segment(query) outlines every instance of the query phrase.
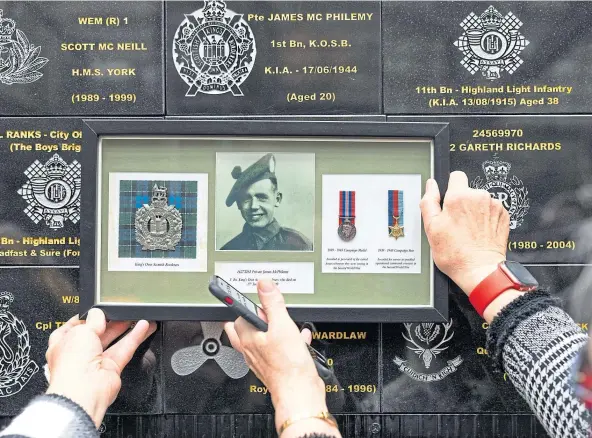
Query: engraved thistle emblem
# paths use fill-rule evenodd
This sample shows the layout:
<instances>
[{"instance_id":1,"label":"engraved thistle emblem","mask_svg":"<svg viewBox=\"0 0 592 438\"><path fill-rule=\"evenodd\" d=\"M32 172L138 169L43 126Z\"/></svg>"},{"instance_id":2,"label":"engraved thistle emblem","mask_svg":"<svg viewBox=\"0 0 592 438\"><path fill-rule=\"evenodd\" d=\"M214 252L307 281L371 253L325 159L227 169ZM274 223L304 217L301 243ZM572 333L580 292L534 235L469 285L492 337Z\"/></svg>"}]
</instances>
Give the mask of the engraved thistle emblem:
<instances>
[{"instance_id":1,"label":"engraved thistle emblem","mask_svg":"<svg viewBox=\"0 0 592 438\"><path fill-rule=\"evenodd\" d=\"M240 86L248 77L254 65L256 54L256 45L252 30L241 14L237 14L226 7L226 3L221 0L204 0L204 7L186 15L175 34L173 42L173 60L179 74L189 87L186 97L195 96L199 93L210 94L223 94L230 91L233 96L244 96Z\"/></svg>"},{"instance_id":2,"label":"engraved thistle emblem","mask_svg":"<svg viewBox=\"0 0 592 438\"><path fill-rule=\"evenodd\" d=\"M24 323L13 315L9 310L10 305L14 300L14 296L10 293L5 291L0 293L0 397L9 397L21 391L39 369L38 365L29 358L30 352L30 343L28 331Z\"/></svg>"},{"instance_id":3,"label":"engraved thistle emblem","mask_svg":"<svg viewBox=\"0 0 592 438\"><path fill-rule=\"evenodd\" d=\"M509 174L511 167L511 163L499 160L497 154L494 154L493 159L482 163L482 168L486 178L485 182L479 175L470 184L471 188L487 190L493 198L500 200L510 215L510 229L516 229L521 226L530 207L530 201L528 197L528 191L521 180L514 175L509 179Z\"/></svg>"},{"instance_id":4,"label":"engraved thistle emblem","mask_svg":"<svg viewBox=\"0 0 592 438\"><path fill-rule=\"evenodd\" d=\"M17 29L15 21L11 19L3 17L3 10L0 8L0 83L7 84L25 84L35 82L44 75L39 71L49 60L39 56L42 47L31 45L28 39L23 31Z\"/></svg>"},{"instance_id":5,"label":"engraved thistle emblem","mask_svg":"<svg viewBox=\"0 0 592 438\"><path fill-rule=\"evenodd\" d=\"M26 169L24 173L30 179L17 191L28 204L24 211L35 224L39 223L42 219L52 229L59 229L64 227L65 220L69 220L74 224L78 222L80 217L81 166L79 162L75 160L69 165L57 154L55 154L44 164L37 160Z\"/></svg>"},{"instance_id":6,"label":"engraved thistle emblem","mask_svg":"<svg viewBox=\"0 0 592 438\"><path fill-rule=\"evenodd\" d=\"M413 324L409 323L404 324L406 333L401 336L408 342L413 345L405 347L411 350L419 356L425 369L428 370L432 367L434 359L441 353L449 348L448 344L454 336L454 332L449 332L453 322L451 319L448 323L441 324L429 323L424 323L416 324L413 330ZM417 371L410 366L407 361L395 355L394 361L397 367L403 372L415 380L428 382L440 380L456 371L464 360L459 356L446 362L448 363L441 369L432 373L424 373Z\"/></svg>"},{"instance_id":7,"label":"engraved thistle emblem","mask_svg":"<svg viewBox=\"0 0 592 438\"><path fill-rule=\"evenodd\" d=\"M167 187L159 187L156 183L152 190L151 204L145 204L136 212L135 219L135 229L137 242L142 246L142 250L165 250L174 251L176 246L181 239L182 231L182 218L180 213L175 206L168 205L167 192Z\"/></svg>"},{"instance_id":8,"label":"engraved thistle emblem","mask_svg":"<svg viewBox=\"0 0 592 438\"><path fill-rule=\"evenodd\" d=\"M510 11L504 18L493 6L489 6L484 13L479 16L472 12L462 21L461 26L465 32L453 43L465 56L460 62L472 75L481 70L482 75L489 80L496 80L500 78L502 70L512 75L523 62L519 55L529 43L519 31L523 23Z\"/></svg>"}]
</instances>

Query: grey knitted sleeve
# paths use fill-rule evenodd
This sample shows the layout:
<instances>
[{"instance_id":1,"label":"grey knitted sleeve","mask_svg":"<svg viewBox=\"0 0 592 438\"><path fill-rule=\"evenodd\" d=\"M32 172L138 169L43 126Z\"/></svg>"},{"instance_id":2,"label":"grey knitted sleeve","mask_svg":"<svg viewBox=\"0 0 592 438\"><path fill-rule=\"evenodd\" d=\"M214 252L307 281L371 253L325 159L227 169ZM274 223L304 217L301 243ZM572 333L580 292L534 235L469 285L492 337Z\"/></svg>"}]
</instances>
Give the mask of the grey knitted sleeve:
<instances>
[{"instance_id":1,"label":"grey knitted sleeve","mask_svg":"<svg viewBox=\"0 0 592 438\"><path fill-rule=\"evenodd\" d=\"M80 406L67 398L56 395L43 395L35 398L29 404L0 434L0 438L98 438L99 435L91 418Z\"/></svg>"},{"instance_id":2,"label":"grey knitted sleeve","mask_svg":"<svg viewBox=\"0 0 592 438\"><path fill-rule=\"evenodd\" d=\"M529 405L550 436L555 438L574 437L590 438L591 414L574 394L571 385L571 371L578 353L585 345L588 339L586 335L567 313L555 305L554 300L543 292L527 294L506 308L492 323L488 332L488 350L492 358L497 358L514 386Z\"/></svg>"}]
</instances>

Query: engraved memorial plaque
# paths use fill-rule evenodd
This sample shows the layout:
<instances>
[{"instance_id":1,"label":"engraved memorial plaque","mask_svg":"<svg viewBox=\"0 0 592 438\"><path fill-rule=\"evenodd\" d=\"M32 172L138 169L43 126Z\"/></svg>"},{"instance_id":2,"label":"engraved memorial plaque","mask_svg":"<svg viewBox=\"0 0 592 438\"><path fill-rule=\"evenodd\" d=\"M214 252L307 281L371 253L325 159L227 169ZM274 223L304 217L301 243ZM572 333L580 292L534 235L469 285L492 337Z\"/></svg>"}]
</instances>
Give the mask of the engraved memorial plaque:
<instances>
[{"instance_id":1,"label":"engraved memorial plaque","mask_svg":"<svg viewBox=\"0 0 592 438\"><path fill-rule=\"evenodd\" d=\"M0 122L0 182L4 200L0 207L0 265L77 265L80 252L79 228L80 224L81 174L82 170L79 160L79 154L82 149L82 122L78 119L56 118L2 118Z\"/></svg>"},{"instance_id":2,"label":"engraved memorial plaque","mask_svg":"<svg viewBox=\"0 0 592 438\"><path fill-rule=\"evenodd\" d=\"M372 1L330 2L296 1L256 2L203 0L192 2L166 2L167 115L325 114L349 114L378 113L380 109L381 82L380 37L380 3Z\"/></svg>"},{"instance_id":3,"label":"engraved memorial plaque","mask_svg":"<svg viewBox=\"0 0 592 438\"><path fill-rule=\"evenodd\" d=\"M46 365L45 355L50 334L77 313L79 300L78 291L78 268L29 267L25 268L0 268L0 415L16 415L37 395L47 390L49 373ZM149 413L156 414L162 412L161 386L161 332L157 332L138 349L122 373L122 386L117 399L110 407L108 413Z\"/></svg>"},{"instance_id":4,"label":"engraved memorial plaque","mask_svg":"<svg viewBox=\"0 0 592 438\"><path fill-rule=\"evenodd\" d=\"M165 327L165 413L203 413L214 414L237 413L272 413L273 409L268 389L249 369L242 354L231 348L221 322L166 322ZM334 376L325 381L328 407L333 412L369 412L379 404L378 370L378 324L342 324L319 324L313 327L313 346L326 357ZM195 389L199 387L200 397L195 399Z\"/></svg>"},{"instance_id":5,"label":"engraved memorial plaque","mask_svg":"<svg viewBox=\"0 0 592 438\"><path fill-rule=\"evenodd\" d=\"M592 32L588 24L592 11L592 4L585 2L522 1L490 3L463 1L459 2L413 1L395 2L390 1L383 4L384 106L386 114L506 114L582 113L589 112L592 95L587 69L592 62L592 56L589 47L592 42Z\"/></svg>"},{"instance_id":6,"label":"engraved memorial plaque","mask_svg":"<svg viewBox=\"0 0 592 438\"><path fill-rule=\"evenodd\" d=\"M273 408L268 390L249 369L242 354L231 347L227 337L223 330L223 322L168 322L164 324L164 365L165 413L193 413L206 414L251 413L271 413ZM197 398L196 391L201 395Z\"/></svg>"},{"instance_id":7,"label":"engraved memorial plaque","mask_svg":"<svg viewBox=\"0 0 592 438\"><path fill-rule=\"evenodd\" d=\"M76 313L78 296L77 291L78 270L70 268L61 269L43 268L0 269L0 415L15 415L20 412L34 396L45 391L48 386L44 370L46 350L49 334Z\"/></svg>"},{"instance_id":8,"label":"engraved memorial plaque","mask_svg":"<svg viewBox=\"0 0 592 438\"><path fill-rule=\"evenodd\" d=\"M0 99L3 103L0 107L0 115L163 115L163 73L162 62L163 2L63 1L9 1L0 3Z\"/></svg>"},{"instance_id":9,"label":"engraved memorial plaque","mask_svg":"<svg viewBox=\"0 0 592 438\"><path fill-rule=\"evenodd\" d=\"M462 170L468 175L470 187L487 190L494 198L501 200L510 215L510 234L507 252L508 259L526 263L547 263L570 264L590 263L590 246L587 231L592 213L592 186L590 180L592 173L592 152L590 144L592 118L585 116L521 116L489 117L467 116L463 117L429 117L432 121L449 122L451 171ZM393 117L388 120L401 120L404 118Z\"/></svg>"},{"instance_id":10,"label":"engraved memorial plaque","mask_svg":"<svg viewBox=\"0 0 592 438\"><path fill-rule=\"evenodd\" d=\"M509 381L494 373L485 346L485 325L460 291L456 291L451 303L449 321L445 323L424 323L382 324L383 380L381 398L381 412L409 414L427 413L500 412L530 412L527 404L520 397Z\"/></svg>"},{"instance_id":11,"label":"engraved memorial plaque","mask_svg":"<svg viewBox=\"0 0 592 438\"><path fill-rule=\"evenodd\" d=\"M380 401L380 393L378 381L379 370L379 326L375 324L335 323L331 324L315 324L313 332L313 340L311 345L326 357L334 376L329 380L325 381L325 385L328 409L332 412L375 412L375 408Z\"/></svg>"},{"instance_id":12,"label":"engraved memorial plaque","mask_svg":"<svg viewBox=\"0 0 592 438\"><path fill-rule=\"evenodd\" d=\"M544 265L536 266L527 266L527 268L538 281L540 284L549 289L552 295L559 297L564 304L563 308L585 332L589 332L589 325L592 320L592 306L589 305L592 301L592 289L590 286L590 276L592 267L588 264L577 266Z\"/></svg>"}]
</instances>

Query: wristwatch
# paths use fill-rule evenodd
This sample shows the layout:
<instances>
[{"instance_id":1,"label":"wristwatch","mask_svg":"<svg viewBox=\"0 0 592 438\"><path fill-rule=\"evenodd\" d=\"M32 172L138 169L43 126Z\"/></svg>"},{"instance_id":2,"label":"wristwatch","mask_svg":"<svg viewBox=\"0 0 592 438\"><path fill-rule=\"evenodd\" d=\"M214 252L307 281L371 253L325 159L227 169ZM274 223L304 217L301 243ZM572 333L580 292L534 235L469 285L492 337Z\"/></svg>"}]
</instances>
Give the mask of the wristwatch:
<instances>
[{"instance_id":1,"label":"wristwatch","mask_svg":"<svg viewBox=\"0 0 592 438\"><path fill-rule=\"evenodd\" d=\"M510 289L527 292L537 289L539 285L537 281L524 266L517 262L509 261L502 261L498 266L496 270L479 283L469 295L469 300L481 317L489 304L502 293Z\"/></svg>"}]
</instances>

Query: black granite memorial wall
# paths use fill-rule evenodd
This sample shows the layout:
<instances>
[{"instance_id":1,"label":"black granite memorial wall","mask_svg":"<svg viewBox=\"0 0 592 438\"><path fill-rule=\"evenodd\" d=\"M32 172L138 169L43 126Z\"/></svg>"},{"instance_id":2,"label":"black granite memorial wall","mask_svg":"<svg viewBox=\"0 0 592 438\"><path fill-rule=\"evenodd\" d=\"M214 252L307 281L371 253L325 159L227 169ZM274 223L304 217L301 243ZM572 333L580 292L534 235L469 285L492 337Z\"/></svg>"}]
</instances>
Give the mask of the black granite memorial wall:
<instances>
[{"instance_id":1,"label":"black granite memorial wall","mask_svg":"<svg viewBox=\"0 0 592 438\"><path fill-rule=\"evenodd\" d=\"M556 2L386 1L225 1L241 40L228 43L237 59L230 82L211 81L215 71L196 71L186 61L191 51L184 39L204 1L0 1L0 292L10 297L9 311L19 323L14 334L0 336L10 344L23 364L22 380L0 385L0 429L47 385L44 354L49 334L77 311L78 295L81 166L77 160L82 147L82 119L97 117L211 118L244 119L444 121L449 124L451 168L466 171L473 186L487 189L509 209L512 219L508 257L526 264L539 281L565 300L570 315L587 330L592 261L592 116L589 78L592 2ZM337 416L344 437L546 437L545 432L504 375L494 374L484 345L487 326L472 309L464 295L455 289L450 295L450 320L446 323L375 324L315 323L313 344L332 361L337 378L326 386L329 407ZM100 427L102 437L275 437L270 397L266 389L235 354L211 355L194 369L183 368L176 353L186 348L197 354L207 342L231 349L217 322L169 322L161 324L158 331L138 352L125 371L122 392ZM54 189L65 192L65 205L59 214L44 214L44 198L33 190L36 179L62 180ZM497 29L484 47L475 45L475 37ZM490 163L502 172L487 172Z\"/></svg>"}]
</instances>

